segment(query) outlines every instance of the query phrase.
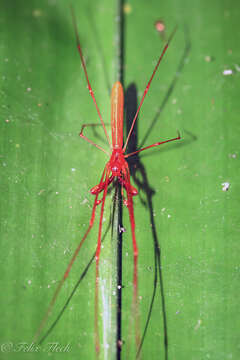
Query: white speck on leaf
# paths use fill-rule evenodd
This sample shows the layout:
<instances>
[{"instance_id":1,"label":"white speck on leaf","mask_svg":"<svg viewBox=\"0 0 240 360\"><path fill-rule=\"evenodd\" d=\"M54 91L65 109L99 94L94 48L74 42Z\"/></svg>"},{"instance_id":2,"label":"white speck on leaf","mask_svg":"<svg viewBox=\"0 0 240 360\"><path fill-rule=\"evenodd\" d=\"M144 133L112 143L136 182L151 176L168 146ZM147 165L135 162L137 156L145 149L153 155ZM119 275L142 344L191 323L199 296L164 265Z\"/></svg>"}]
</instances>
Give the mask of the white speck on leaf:
<instances>
[{"instance_id":1,"label":"white speck on leaf","mask_svg":"<svg viewBox=\"0 0 240 360\"><path fill-rule=\"evenodd\" d=\"M236 63L235 65L236 71L240 72L240 65L239 67Z\"/></svg>"},{"instance_id":2,"label":"white speck on leaf","mask_svg":"<svg viewBox=\"0 0 240 360\"><path fill-rule=\"evenodd\" d=\"M122 228L119 224L119 233L125 233L126 231L126 230L123 226Z\"/></svg>"},{"instance_id":3,"label":"white speck on leaf","mask_svg":"<svg viewBox=\"0 0 240 360\"><path fill-rule=\"evenodd\" d=\"M197 322L196 327L195 325L194 330L198 330L202 322L203 321L199 319Z\"/></svg>"},{"instance_id":4,"label":"white speck on leaf","mask_svg":"<svg viewBox=\"0 0 240 360\"><path fill-rule=\"evenodd\" d=\"M63 254L65 255L66 253L70 253L70 250L68 248L64 250Z\"/></svg>"},{"instance_id":5,"label":"white speck on leaf","mask_svg":"<svg viewBox=\"0 0 240 360\"><path fill-rule=\"evenodd\" d=\"M230 186L230 183L229 182L226 182L222 183L223 188L222 186L222 191L228 191Z\"/></svg>"},{"instance_id":6,"label":"white speck on leaf","mask_svg":"<svg viewBox=\"0 0 240 360\"><path fill-rule=\"evenodd\" d=\"M87 203L88 203L88 199L86 198L79 204L83 205Z\"/></svg>"},{"instance_id":7,"label":"white speck on leaf","mask_svg":"<svg viewBox=\"0 0 240 360\"><path fill-rule=\"evenodd\" d=\"M212 61L212 57L208 55L206 56L205 57L205 61L207 62L211 62Z\"/></svg>"},{"instance_id":8,"label":"white speck on leaf","mask_svg":"<svg viewBox=\"0 0 240 360\"><path fill-rule=\"evenodd\" d=\"M234 72L230 69L227 69L223 71L223 75L226 76L234 74L232 73Z\"/></svg>"},{"instance_id":9,"label":"white speck on leaf","mask_svg":"<svg viewBox=\"0 0 240 360\"><path fill-rule=\"evenodd\" d=\"M41 9L34 9L32 12L33 17L39 17L43 15L43 13Z\"/></svg>"}]
</instances>

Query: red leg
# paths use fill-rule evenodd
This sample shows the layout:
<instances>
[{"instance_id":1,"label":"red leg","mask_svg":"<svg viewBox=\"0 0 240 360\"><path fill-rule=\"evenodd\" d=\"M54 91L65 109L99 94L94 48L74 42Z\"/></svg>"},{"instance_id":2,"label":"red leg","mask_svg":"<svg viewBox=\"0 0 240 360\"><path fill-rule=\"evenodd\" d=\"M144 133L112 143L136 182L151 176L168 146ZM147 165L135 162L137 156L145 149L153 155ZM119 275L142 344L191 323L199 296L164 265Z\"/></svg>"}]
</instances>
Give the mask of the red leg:
<instances>
[{"instance_id":1,"label":"red leg","mask_svg":"<svg viewBox=\"0 0 240 360\"><path fill-rule=\"evenodd\" d=\"M98 204L98 198L99 194L97 193L95 197L94 203L90 220L88 228L80 242L73 255L61 280L58 285L55 291L51 301L49 305L45 315L41 322L39 327L34 337L34 342L36 342L48 319L51 314L54 305L56 301L64 282L68 276L71 269L77 257L82 246L88 235L94 224L95 218L95 214L96 208ZM106 168L105 168L102 175L100 182L100 185L103 181L103 179L106 173Z\"/></svg>"},{"instance_id":2,"label":"red leg","mask_svg":"<svg viewBox=\"0 0 240 360\"><path fill-rule=\"evenodd\" d=\"M74 27L77 44L77 46L81 61L84 72L88 86L89 92L92 98L94 103L99 117L102 125L108 142L111 149L111 144L106 128L99 109L93 91L89 80L85 62L82 51L80 43L80 41L78 33L76 21L73 9L71 6L71 10Z\"/></svg>"},{"instance_id":3,"label":"red leg","mask_svg":"<svg viewBox=\"0 0 240 360\"><path fill-rule=\"evenodd\" d=\"M160 56L156 65L146 87L144 91L144 93L140 102L140 104L135 115L130 129L128 134L126 142L123 149L123 152L125 152L131 135L137 118L139 112L141 108L146 95L148 92L152 81L158 68L161 61L169 45L169 44L173 37L177 29L176 26L172 33Z\"/></svg>"},{"instance_id":4,"label":"red leg","mask_svg":"<svg viewBox=\"0 0 240 360\"><path fill-rule=\"evenodd\" d=\"M123 157L127 158L138 153L153 147L155 147L165 143L177 140L180 140L181 138L179 133L178 132L178 137L170 139L160 142L158 142L143 148L126 155Z\"/></svg>"},{"instance_id":5,"label":"red leg","mask_svg":"<svg viewBox=\"0 0 240 360\"><path fill-rule=\"evenodd\" d=\"M130 179L129 168L125 169L123 174L124 176L123 183L127 193L127 206L128 208L130 221L132 234L132 238L133 246L134 256L138 256L138 251L136 239L135 234L135 223L133 205L133 201L132 199L133 193L132 187L130 181Z\"/></svg>"},{"instance_id":6,"label":"red leg","mask_svg":"<svg viewBox=\"0 0 240 360\"><path fill-rule=\"evenodd\" d=\"M101 184L99 184L95 186L90 190L91 194L93 194L94 195L103 191L105 187L106 181L105 181ZM114 180L114 176L113 175L107 179L108 185L109 186L112 182Z\"/></svg>"},{"instance_id":7,"label":"red leg","mask_svg":"<svg viewBox=\"0 0 240 360\"><path fill-rule=\"evenodd\" d=\"M126 168L123 175L124 175L124 186L126 190L127 194L127 205L129 213L130 224L131 224L132 239L134 255L133 281L133 293L132 312L132 316L135 320L135 340L137 348L139 347L140 343L139 309L138 296L138 250L135 233L135 221L134 217L133 198L132 187L130 181L130 175L129 170L130 169Z\"/></svg>"}]
</instances>

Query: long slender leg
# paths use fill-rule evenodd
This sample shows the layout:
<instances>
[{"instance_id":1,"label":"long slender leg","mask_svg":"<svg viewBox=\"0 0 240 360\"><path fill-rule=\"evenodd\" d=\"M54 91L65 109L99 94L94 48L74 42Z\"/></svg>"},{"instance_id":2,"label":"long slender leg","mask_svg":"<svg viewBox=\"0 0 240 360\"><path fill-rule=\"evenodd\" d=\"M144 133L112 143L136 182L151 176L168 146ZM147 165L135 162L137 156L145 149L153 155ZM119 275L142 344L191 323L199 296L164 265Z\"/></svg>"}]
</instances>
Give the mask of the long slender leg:
<instances>
[{"instance_id":1,"label":"long slender leg","mask_svg":"<svg viewBox=\"0 0 240 360\"><path fill-rule=\"evenodd\" d=\"M101 125L102 124L83 124L81 130L79 134L80 137L94 146L102 151L108 155L110 154L100 146L95 143L90 139L83 134L84 129L89 126L93 127Z\"/></svg>"},{"instance_id":2,"label":"long slender leg","mask_svg":"<svg viewBox=\"0 0 240 360\"><path fill-rule=\"evenodd\" d=\"M72 257L62 278L57 287L54 293L45 315L42 320L38 329L34 337L34 342L36 342L48 319L50 315L57 298L65 280L66 280L73 265L77 257L82 246L88 235L94 224L95 218L95 214L96 208L98 204L98 198L99 194L96 194L93 207L91 216L88 228L85 233L81 240ZM105 168L101 177L100 184L103 182L104 177L106 173L106 168Z\"/></svg>"},{"instance_id":3,"label":"long slender leg","mask_svg":"<svg viewBox=\"0 0 240 360\"><path fill-rule=\"evenodd\" d=\"M103 120L98 106L96 101L94 93L89 80L85 62L82 51L80 43L79 35L78 33L76 21L74 13L72 6L70 6L71 10L73 23L74 27L77 45L77 46L81 61L85 76L88 85L88 89L91 96L95 105L96 109L102 125L108 142L111 149L111 144L105 125Z\"/></svg>"},{"instance_id":4,"label":"long slender leg","mask_svg":"<svg viewBox=\"0 0 240 360\"><path fill-rule=\"evenodd\" d=\"M134 256L138 256L138 251L135 233L135 224L134 213L132 195L133 197L132 191L132 187L130 181L130 177L128 168L126 168L123 174L124 176L124 186L126 190L127 194L127 206L128 208L130 221L132 234L132 238L133 246Z\"/></svg>"},{"instance_id":5,"label":"long slender leg","mask_svg":"<svg viewBox=\"0 0 240 360\"><path fill-rule=\"evenodd\" d=\"M177 140L180 140L181 138L179 132L178 135L176 138L169 139L161 142L158 142L143 148L128 154L123 157L127 158L138 153L153 147L155 147L165 143Z\"/></svg>"},{"instance_id":6,"label":"long slender leg","mask_svg":"<svg viewBox=\"0 0 240 360\"><path fill-rule=\"evenodd\" d=\"M129 217L131 226L132 238L134 257L133 280L133 294L132 313L133 318L134 316L135 322L135 340L137 348L139 347L140 343L139 311L138 296L138 250L135 233L135 223L133 203L133 198L132 187L130 181L130 175L128 167L123 171L124 182L124 186L126 190L127 194L127 205L129 213Z\"/></svg>"},{"instance_id":7,"label":"long slender leg","mask_svg":"<svg viewBox=\"0 0 240 360\"><path fill-rule=\"evenodd\" d=\"M101 242L102 228L104 209L105 201L107 193L109 182L108 182L110 171L107 167L105 179L104 183L105 185L103 193L101 208L100 219L99 223L98 240L96 254L96 273L95 294L95 347L97 355L98 356L99 355L100 347L98 320L99 320L99 310L98 312L99 304L99 260L101 248Z\"/></svg>"},{"instance_id":8,"label":"long slender leg","mask_svg":"<svg viewBox=\"0 0 240 360\"><path fill-rule=\"evenodd\" d=\"M144 93L141 100L136 113L135 115L130 129L124 146L123 148L123 152L125 152L131 135L137 118L139 112L141 108L146 95L148 92L152 81L158 68L167 49L176 31L177 27L176 26L169 38L160 56L156 65L144 91Z\"/></svg>"}]
</instances>

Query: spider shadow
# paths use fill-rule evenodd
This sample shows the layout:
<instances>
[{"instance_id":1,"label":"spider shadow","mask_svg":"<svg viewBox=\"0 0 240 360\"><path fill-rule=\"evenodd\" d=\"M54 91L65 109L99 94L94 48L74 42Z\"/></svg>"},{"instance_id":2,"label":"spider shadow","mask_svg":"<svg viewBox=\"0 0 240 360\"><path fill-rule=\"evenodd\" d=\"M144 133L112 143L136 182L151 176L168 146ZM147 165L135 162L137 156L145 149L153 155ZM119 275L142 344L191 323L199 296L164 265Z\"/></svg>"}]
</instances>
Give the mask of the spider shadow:
<instances>
[{"instance_id":1,"label":"spider shadow","mask_svg":"<svg viewBox=\"0 0 240 360\"><path fill-rule=\"evenodd\" d=\"M154 251L154 274L153 289L146 321L141 341L136 358L139 356L148 330L151 318L152 312L157 290L158 278L159 276L160 293L163 317L164 339L165 360L168 360L168 340L167 319L165 302L163 278L161 266L161 250L158 238L154 216L153 197L155 193L149 182L145 168L138 155L128 158L129 169L132 176L139 189L139 194L141 201L149 210L149 215L151 226ZM127 130L127 134L130 129L132 120L136 112L137 106L137 90L135 85L131 84L128 88L125 95L125 99ZM136 151L138 149L137 120L134 129L128 145L128 153ZM142 191L146 196L146 200L143 200L142 195Z\"/></svg>"},{"instance_id":2,"label":"spider shadow","mask_svg":"<svg viewBox=\"0 0 240 360\"><path fill-rule=\"evenodd\" d=\"M162 312L163 315L162 320L164 335L164 359L169 360L168 352L168 335L167 316L164 289L164 284L162 268L162 253L160 243L158 237L154 216L153 197L155 193L149 182L146 171L138 153L132 157L128 158L128 162L131 174L138 187L140 200L149 210L149 218L151 226L154 252L154 272L153 289L148 312L142 338L136 357L136 359L139 357L149 326L157 290L158 280L159 284ZM171 95L175 88L180 75L182 73L186 60L186 58L190 51L191 47L189 36L189 32L186 24L184 28L185 46L183 52L174 75L166 93L152 121L149 126L143 139L140 145L138 145L138 139L137 120L128 145L127 152L129 153L134 152L146 145L146 141L167 104ZM138 105L137 102L137 90L135 84L131 84L125 92L126 133L127 135L131 127L132 121L136 113ZM197 137L189 131L184 130L187 137L184 141L174 144L170 148L189 145L192 141L196 141ZM169 147L166 147L162 150L168 151ZM144 193L146 200L142 197L141 193Z\"/></svg>"}]
</instances>

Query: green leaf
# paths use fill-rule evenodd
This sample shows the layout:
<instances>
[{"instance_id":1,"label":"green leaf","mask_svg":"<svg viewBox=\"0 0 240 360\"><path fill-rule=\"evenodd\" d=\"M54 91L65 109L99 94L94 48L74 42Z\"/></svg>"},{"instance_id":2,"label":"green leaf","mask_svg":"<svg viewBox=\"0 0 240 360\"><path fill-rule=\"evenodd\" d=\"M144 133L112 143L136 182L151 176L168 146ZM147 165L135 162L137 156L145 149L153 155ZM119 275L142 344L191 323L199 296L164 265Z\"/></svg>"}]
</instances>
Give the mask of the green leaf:
<instances>
[{"instance_id":1,"label":"green leaf","mask_svg":"<svg viewBox=\"0 0 240 360\"><path fill-rule=\"evenodd\" d=\"M141 353L143 359L237 359L239 350L236 329L238 325L239 254L239 120L239 8L234 1L179 1L161 2L154 0L148 2L134 1L124 4L124 90L131 94L130 104L134 106L134 89L136 89L138 104L164 43L163 38L156 30L154 24L159 18L165 22L167 39L177 23L178 28L145 100L137 124L135 145L146 145L175 136L178 128L183 140L141 153L133 174L140 195L134 198L137 238L139 250L139 285L141 334L146 324L154 293L154 302ZM89 189L98 183L106 161L104 154L85 143L78 137L82 124L98 122L96 110L88 93L76 46L68 3L64 1L21 2L17 1L2 1L0 15L1 39L1 152L1 298L1 359L22 359L25 353L3 344L26 342L29 346L51 299L52 294L89 222L93 201ZM91 82L104 119L109 124L110 114L109 90L116 79L116 3L107 0L99 2L82 1L73 4L78 22L80 38ZM61 319L44 344L55 342L67 347L62 358L95 359L94 329L95 265L92 264ZM131 330L132 277L133 265L132 244L127 209L123 209L126 232L123 237L123 251L122 358L135 359L136 351ZM98 217L95 226L84 246L59 297L52 318L56 317L95 251L98 226ZM104 240L101 258L103 266L110 257L109 234ZM27 356L31 359L48 359L48 354L42 350L36 353L29 347ZM89 131L89 135L104 146L104 134L100 130L96 133ZM106 206L104 232L108 225L112 200L110 196ZM222 191L224 182L230 183L229 191ZM159 281L159 258L161 262L161 285ZM160 247L160 259L156 248L156 239ZM157 272L159 282L153 283Z\"/></svg>"}]
</instances>

